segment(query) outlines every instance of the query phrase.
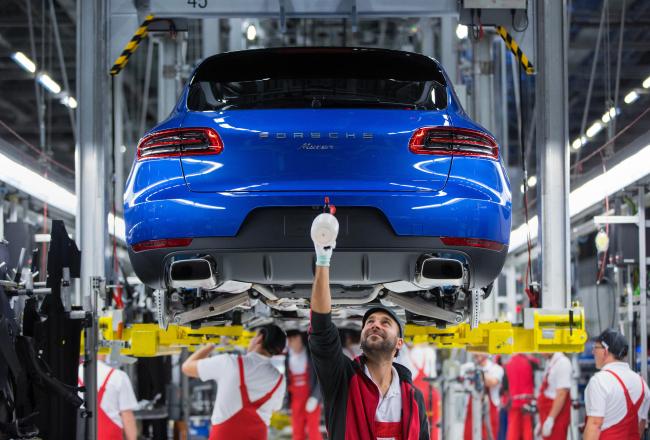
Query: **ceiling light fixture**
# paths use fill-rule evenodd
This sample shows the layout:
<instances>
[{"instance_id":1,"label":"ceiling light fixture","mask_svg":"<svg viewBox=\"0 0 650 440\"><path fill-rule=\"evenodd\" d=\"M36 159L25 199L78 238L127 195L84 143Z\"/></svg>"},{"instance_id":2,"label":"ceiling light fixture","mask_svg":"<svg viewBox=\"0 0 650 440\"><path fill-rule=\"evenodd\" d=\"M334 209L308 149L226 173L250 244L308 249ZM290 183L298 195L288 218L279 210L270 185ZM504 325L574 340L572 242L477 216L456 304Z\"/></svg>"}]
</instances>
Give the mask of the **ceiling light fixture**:
<instances>
[{"instance_id":1,"label":"ceiling light fixture","mask_svg":"<svg viewBox=\"0 0 650 440\"><path fill-rule=\"evenodd\" d=\"M644 80L642 84L643 88L647 88L646 89L650 88L650 76Z\"/></svg>"},{"instance_id":2,"label":"ceiling light fixture","mask_svg":"<svg viewBox=\"0 0 650 440\"><path fill-rule=\"evenodd\" d=\"M36 67L35 63L22 52L16 52L11 55L11 58L25 70L31 73L36 73Z\"/></svg>"},{"instance_id":3,"label":"ceiling light fixture","mask_svg":"<svg viewBox=\"0 0 650 440\"><path fill-rule=\"evenodd\" d=\"M64 95L61 99L61 103L72 109L76 109L78 104L75 98L68 95Z\"/></svg>"},{"instance_id":4,"label":"ceiling light fixture","mask_svg":"<svg viewBox=\"0 0 650 440\"><path fill-rule=\"evenodd\" d=\"M59 84L52 79L48 74L44 73L39 73L37 77L39 82L48 90L53 94L57 94L61 92L61 88Z\"/></svg>"},{"instance_id":5,"label":"ceiling light fixture","mask_svg":"<svg viewBox=\"0 0 650 440\"><path fill-rule=\"evenodd\" d=\"M626 104L630 104L634 102L639 99L639 94L634 90L633 90L624 97L624 101Z\"/></svg>"},{"instance_id":6,"label":"ceiling light fixture","mask_svg":"<svg viewBox=\"0 0 650 440\"><path fill-rule=\"evenodd\" d=\"M603 126L600 122L596 122L588 128L585 133L587 138L591 138L593 137L602 130Z\"/></svg>"}]
</instances>

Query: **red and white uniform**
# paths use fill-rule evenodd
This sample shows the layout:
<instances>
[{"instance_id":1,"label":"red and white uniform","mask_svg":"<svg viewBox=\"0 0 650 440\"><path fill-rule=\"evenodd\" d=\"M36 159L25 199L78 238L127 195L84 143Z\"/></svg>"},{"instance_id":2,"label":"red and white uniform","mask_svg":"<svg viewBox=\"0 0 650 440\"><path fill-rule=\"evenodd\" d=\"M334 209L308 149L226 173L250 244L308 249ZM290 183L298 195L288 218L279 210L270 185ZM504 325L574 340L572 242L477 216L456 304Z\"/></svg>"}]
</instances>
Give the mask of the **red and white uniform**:
<instances>
[{"instance_id":1,"label":"red and white uniform","mask_svg":"<svg viewBox=\"0 0 650 440\"><path fill-rule=\"evenodd\" d=\"M97 361L97 384L98 390L97 421L98 425L97 432L97 436L98 440L123 440L123 424L120 413L123 411L134 410L137 408L137 400L134 393L131 382L127 374L119 369L115 369L109 366L102 361ZM83 365L80 365L78 383L83 386Z\"/></svg>"},{"instance_id":2,"label":"red and white uniform","mask_svg":"<svg viewBox=\"0 0 650 440\"><path fill-rule=\"evenodd\" d=\"M639 375L630 369L628 364L624 362L613 362L606 365L597 373L590 380L585 391L585 401L587 417L604 417L601 429L600 440L624 439L639 439L638 428L639 421L646 420L650 404L650 391L647 384L643 381Z\"/></svg>"},{"instance_id":3,"label":"red and white uniform","mask_svg":"<svg viewBox=\"0 0 650 440\"><path fill-rule=\"evenodd\" d=\"M401 422L402 408L402 396L399 378L396 368L392 367L392 379L389 388L383 397L379 391L379 402L375 414L375 431L377 435L377 440L402 440L402 426ZM373 380L367 367L364 365L364 371L367 377Z\"/></svg>"},{"instance_id":4,"label":"red and white uniform","mask_svg":"<svg viewBox=\"0 0 650 440\"><path fill-rule=\"evenodd\" d=\"M436 352L433 347L421 344L412 347L408 352L414 385L423 395L427 416L429 420L431 440L438 440L439 436L439 430L437 425L440 418L440 398L438 390L428 381L424 378L432 378L436 376Z\"/></svg>"},{"instance_id":5,"label":"red and white uniform","mask_svg":"<svg viewBox=\"0 0 650 440\"><path fill-rule=\"evenodd\" d=\"M288 360L289 369L288 374L289 382L288 389L291 399L291 416L293 440L304 440L307 433L309 440L321 440L322 438L320 431L321 407L320 402L314 411L308 412L306 408L306 403L312 393L311 386L311 376L310 366L306 347L300 353L289 349Z\"/></svg>"},{"instance_id":6,"label":"red and white uniform","mask_svg":"<svg viewBox=\"0 0 650 440\"><path fill-rule=\"evenodd\" d=\"M539 421L543 424L550 412L558 389L571 389L572 367L570 360L563 353L555 352L547 364L544 374L537 402L539 414ZM566 440L568 428L570 423L571 405L570 395L566 400L560 412L555 418L554 424L550 436L542 438L553 440Z\"/></svg>"},{"instance_id":7,"label":"red and white uniform","mask_svg":"<svg viewBox=\"0 0 650 440\"><path fill-rule=\"evenodd\" d=\"M281 408L286 386L283 376L272 364L270 358L251 352L244 356L225 354L199 360L197 364L198 375L202 381L213 380L217 381L217 395L211 419L212 427L209 440L223 440L236 438L243 440L262 440L267 438L272 412Z\"/></svg>"},{"instance_id":8,"label":"red and white uniform","mask_svg":"<svg viewBox=\"0 0 650 440\"><path fill-rule=\"evenodd\" d=\"M510 407L508 411L508 422L506 440L533 440L533 420L531 414L523 410L524 405L531 403L534 399L534 382L533 367L530 358L523 354L515 354L505 366L505 370L508 382L508 391L510 402Z\"/></svg>"},{"instance_id":9,"label":"red and white uniform","mask_svg":"<svg viewBox=\"0 0 650 440\"><path fill-rule=\"evenodd\" d=\"M489 417L491 430L494 438L496 439L498 435L499 425L499 417L498 412L500 404L500 392L503 381L504 371L502 367L488 359L485 365L478 367L483 371L484 375L494 378L498 380L498 384L488 389L489 401ZM468 401L467 413L465 421L464 436L464 440L472 440L472 401L471 397ZM488 439L486 425L483 423L482 438Z\"/></svg>"}]
</instances>

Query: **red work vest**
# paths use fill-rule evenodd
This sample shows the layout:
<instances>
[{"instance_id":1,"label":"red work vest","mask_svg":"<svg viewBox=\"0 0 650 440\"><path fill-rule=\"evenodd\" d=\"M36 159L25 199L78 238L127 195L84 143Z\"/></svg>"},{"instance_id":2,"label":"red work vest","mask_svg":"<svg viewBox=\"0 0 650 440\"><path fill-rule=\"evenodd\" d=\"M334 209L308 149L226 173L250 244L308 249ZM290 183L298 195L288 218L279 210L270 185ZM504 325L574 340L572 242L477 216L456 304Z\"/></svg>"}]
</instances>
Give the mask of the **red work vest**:
<instances>
[{"instance_id":1,"label":"red work vest","mask_svg":"<svg viewBox=\"0 0 650 440\"><path fill-rule=\"evenodd\" d=\"M320 432L320 426L321 412L320 403L311 413L306 411L306 403L311 394L310 383L310 364L307 360L305 364L305 371L299 374L293 373L288 366L288 371L289 383L288 387L291 398L291 411L292 433L294 440L304 440L307 433L309 440L322 440L322 436Z\"/></svg>"},{"instance_id":2,"label":"red work vest","mask_svg":"<svg viewBox=\"0 0 650 440\"><path fill-rule=\"evenodd\" d=\"M489 418L493 439L498 439L499 423L498 408L494 404L490 395L489 394L489 389L486 389L488 396L487 396L489 403ZM464 430L464 440L472 440L472 417L473 417L472 400L471 395L468 402ZM487 428L483 420L482 427L482 439L488 439Z\"/></svg>"},{"instance_id":3,"label":"red work vest","mask_svg":"<svg viewBox=\"0 0 650 440\"><path fill-rule=\"evenodd\" d=\"M97 400L97 440L123 440L123 429L112 420L101 407L105 392L107 383L115 369L111 369L108 374L103 383L98 391ZM78 381L79 385L83 386L83 381L79 378Z\"/></svg>"},{"instance_id":4,"label":"red work vest","mask_svg":"<svg viewBox=\"0 0 650 440\"><path fill-rule=\"evenodd\" d=\"M272 390L256 401L251 403L244 377L243 357L238 356L238 366L240 381L240 392L242 403L242 409L226 420L221 423L212 426L210 433L209 440L228 440L232 439L247 440L266 440L268 435L267 426L256 411L272 397L274 393L279 387L283 379L281 374Z\"/></svg>"},{"instance_id":5,"label":"red work vest","mask_svg":"<svg viewBox=\"0 0 650 440\"><path fill-rule=\"evenodd\" d=\"M560 413L556 416L553 428L550 436L542 438L553 440L566 440L567 436L568 427L570 423L570 395L565 401ZM545 396L544 393L548 387L548 376L554 363L549 366L546 374L544 376L537 402L540 420L540 423L544 423L551 410L553 404L553 400Z\"/></svg>"},{"instance_id":6,"label":"red work vest","mask_svg":"<svg viewBox=\"0 0 650 440\"><path fill-rule=\"evenodd\" d=\"M424 370L424 366L421 368L417 366L412 357L411 358L411 363L417 370L417 375L413 380L413 384L423 395L427 417L429 421L430 429L430 440L438 440L439 437L437 424L439 420L439 394L436 388L432 386L429 382L425 380L426 375Z\"/></svg>"},{"instance_id":7,"label":"red work vest","mask_svg":"<svg viewBox=\"0 0 650 440\"><path fill-rule=\"evenodd\" d=\"M638 412L645 396L645 389L643 380L641 377L641 394L637 402L633 404L628 390L624 383L617 374L610 370L604 370L614 376L620 384L623 389L626 401L627 412L623 419L616 424L604 429L600 434L599 440L617 440L621 439L636 440L640 440L639 429Z\"/></svg>"}]
</instances>

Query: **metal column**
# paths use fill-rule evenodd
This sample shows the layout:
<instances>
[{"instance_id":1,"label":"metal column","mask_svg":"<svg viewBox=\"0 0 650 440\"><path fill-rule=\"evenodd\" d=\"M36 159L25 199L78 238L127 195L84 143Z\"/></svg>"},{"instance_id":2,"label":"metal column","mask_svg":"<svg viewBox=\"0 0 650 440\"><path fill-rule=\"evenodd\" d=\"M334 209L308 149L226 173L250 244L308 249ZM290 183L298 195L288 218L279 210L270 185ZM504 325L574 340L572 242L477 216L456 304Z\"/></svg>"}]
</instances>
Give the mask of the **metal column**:
<instances>
[{"instance_id":1,"label":"metal column","mask_svg":"<svg viewBox=\"0 0 650 440\"><path fill-rule=\"evenodd\" d=\"M458 82L458 43L455 31L458 23L457 17L449 16L444 16L440 18L441 25L440 36L440 51L439 58L450 79L455 86Z\"/></svg>"},{"instance_id":2,"label":"metal column","mask_svg":"<svg viewBox=\"0 0 650 440\"><path fill-rule=\"evenodd\" d=\"M477 41L473 42L473 86L472 90L473 116L480 124L493 133L495 125L494 120L494 104L493 81L494 64L492 50L492 33L487 33L483 38Z\"/></svg>"},{"instance_id":3,"label":"metal column","mask_svg":"<svg viewBox=\"0 0 650 440\"><path fill-rule=\"evenodd\" d=\"M157 41L159 50L158 53L159 60L158 71L158 101L157 118L159 122L166 118L174 107L178 96L179 88L178 73L179 64L177 56L178 52L177 49L178 39L182 38L182 33L178 33L174 39L166 36L160 37Z\"/></svg>"},{"instance_id":4,"label":"metal column","mask_svg":"<svg viewBox=\"0 0 650 440\"><path fill-rule=\"evenodd\" d=\"M77 115L78 119L77 171L77 229L80 233L78 239L82 253L81 276L80 283L83 300L84 310L91 313L93 323L85 341L90 361L84 370L84 382L87 389L86 404L91 416L86 433L86 439L94 440L96 436L96 394L97 390L95 361L97 338L96 304L93 298L92 282L99 277L105 277L105 242L107 234L105 151L107 145L110 109L105 108L111 103L105 99L109 92L108 81L107 48L105 43L108 39L106 33L108 12L106 0L77 1L77 97L79 103Z\"/></svg>"},{"instance_id":5,"label":"metal column","mask_svg":"<svg viewBox=\"0 0 650 440\"><path fill-rule=\"evenodd\" d=\"M422 44L421 53L429 57L434 57L434 40L433 23L431 18L420 18L418 25Z\"/></svg>"},{"instance_id":6,"label":"metal column","mask_svg":"<svg viewBox=\"0 0 650 440\"><path fill-rule=\"evenodd\" d=\"M242 50L246 48L245 38L242 29L243 21L239 18L231 18L229 21L230 27L229 40L229 44L228 51L235 51Z\"/></svg>"},{"instance_id":7,"label":"metal column","mask_svg":"<svg viewBox=\"0 0 650 440\"><path fill-rule=\"evenodd\" d=\"M570 302L570 247L568 198L569 192L569 154L567 118L566 7L566 0L537 0L536 20L537 28L537 50L538 74L536 78L537 132L537 148L540 159L539 174L541 200L539 216L541 229L540 234L542 254L542 304L543 308L560 309L568 307Z\"/></svg>"},{"instance_id":8,"label":"metal column","mask_svg":"<svg viewBox=\"0 0 650 440\"><path fill-rule=\"evenodd\" d=\"M222 52L221 48L220 33L220 18L207 18L202 20L202 58Z\"/></svg>"},{"instance_id":9,"label":"metal column","mask_svg":"<svg viewBox=\"0 0 650 440\"><path fill-rule=\"evenodd\" d=\"M123 211L123 199L125 179L124 172L124 155L126 151L125 147L124 132L124 121L123 117L124 93L122 81L124 75L118 75L113 78L113 149L113 164L114 168L113 197L117 215Z\"/></svg>"},{"instance_id":10,"label":"metal column","mask_svg":"<svg viewBox=\"0 0 650 440\"><path fill-rule=\"evenodd\" d=\"M641 368L641 374L646 383L648 379L648 361L647 338L648 329L647 322L647 300L646 296L647 292L647 274L646 233L645 198L645 188L641 185L638 190L638 215L639 237L639 284L640 296L639 309L640 311L639 324L641 352L640 354ZM630 347L631 351L636 347Z\"/></svg>"}]
</instances>

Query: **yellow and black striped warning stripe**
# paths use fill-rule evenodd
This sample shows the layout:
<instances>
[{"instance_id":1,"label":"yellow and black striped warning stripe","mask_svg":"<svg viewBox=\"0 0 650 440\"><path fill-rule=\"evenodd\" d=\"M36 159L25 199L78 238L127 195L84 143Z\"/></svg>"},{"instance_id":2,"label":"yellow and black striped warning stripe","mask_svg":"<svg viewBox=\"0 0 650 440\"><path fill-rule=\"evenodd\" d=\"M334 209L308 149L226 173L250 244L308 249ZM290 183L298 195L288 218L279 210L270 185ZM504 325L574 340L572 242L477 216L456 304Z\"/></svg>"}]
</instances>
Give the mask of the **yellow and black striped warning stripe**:
<instances>
[{"instance_id":1,"label":"yellow and black striped warning stripe","mask_svg":"<svg viewBox=\"0 0 650 440\"><path fill-rule=\"evenodd\" d=\"M153 20L153 15L148 15L137 30L118 58L116 60L110 70L110 74L113 76L118 75L128 62L129 58L135 51L142 40L146 37L149 25Z\"/></svg>"},{"instance_id":2,"label":"yellow and black striped warning stripe","mask_svg":"<svg viewBox=\"0 0 650 440\"><path fill-rule=\"evenodd\" d=\"M512 37L503 26L497 26L497 31L504 41L506 45L521 64L526 74L531 75L535 73L534 67L528 58L523 52L516 41Z\"/></svg>"}]
</instances>

